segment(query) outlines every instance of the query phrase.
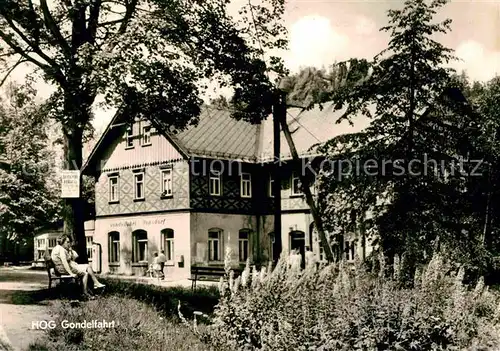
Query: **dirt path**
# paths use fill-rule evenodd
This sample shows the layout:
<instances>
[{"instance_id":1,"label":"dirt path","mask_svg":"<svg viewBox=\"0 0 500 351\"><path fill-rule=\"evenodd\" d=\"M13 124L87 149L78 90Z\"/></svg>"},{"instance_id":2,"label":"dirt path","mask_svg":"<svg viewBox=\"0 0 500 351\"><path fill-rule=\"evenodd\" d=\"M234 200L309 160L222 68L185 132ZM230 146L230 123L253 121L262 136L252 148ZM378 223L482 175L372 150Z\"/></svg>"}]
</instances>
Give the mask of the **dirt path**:
<instances>
[{"instance_id":1,"label":"dirt path","mask_svg":"<svg viewBox=\"0 0 500 351\"><path fill-rule=\"evenodd\" d=\"M50 320L49 309L50 302L42 300L38 292L47 287L46 276L37 272L29 272L10 270L2 268L0 270L0 351L7 350L9 351L14 350L24 351L28 349L29 345L43 334L43 330L39 330L32 328L32 323L44 320Z\"/></svg>"}]
</instances>

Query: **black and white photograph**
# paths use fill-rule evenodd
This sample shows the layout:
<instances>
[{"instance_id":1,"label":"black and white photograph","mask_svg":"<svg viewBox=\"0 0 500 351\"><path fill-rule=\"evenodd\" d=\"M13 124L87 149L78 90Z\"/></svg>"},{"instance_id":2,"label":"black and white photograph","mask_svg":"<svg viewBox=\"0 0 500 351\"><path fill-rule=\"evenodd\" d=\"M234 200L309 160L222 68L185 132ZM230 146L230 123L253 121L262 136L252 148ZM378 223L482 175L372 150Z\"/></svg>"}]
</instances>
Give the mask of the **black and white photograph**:
<instances>
[{"instance_id":1,"label":"black and white photograph","mask_svg":"<svg viewBox=\"0 0 500 351\"><path fill-rule=\"evenodd\" d=\"M377 351L500 350L500 0L0 0L0 351L275 351Z\"/></svg>"}]
</instances>

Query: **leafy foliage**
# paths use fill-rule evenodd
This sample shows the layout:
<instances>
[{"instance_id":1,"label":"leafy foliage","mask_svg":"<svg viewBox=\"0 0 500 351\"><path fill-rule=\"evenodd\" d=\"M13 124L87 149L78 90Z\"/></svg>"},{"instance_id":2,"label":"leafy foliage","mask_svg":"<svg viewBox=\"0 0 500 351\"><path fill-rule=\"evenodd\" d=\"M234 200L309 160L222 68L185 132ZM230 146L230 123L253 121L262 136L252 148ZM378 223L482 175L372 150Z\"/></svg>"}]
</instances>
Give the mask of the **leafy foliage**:
<instances>
[{"instance_id":1,"label":"leafy foliage","mask_svg":"<svg viewBox=\"0 0 500 351\"><path fill-rule=\"evenodd\" d=\"M240 103L249 103L244 97L270 94L272 85L266 75L267 70L282 74L284 69L279 58L272 56L267 60L263 60L266 50L285 47L286 43L282 36L286 33L280 22L284 9L284 2L277 0L263 1L257 5L250 3L242 7L240 13L242 17L237 23L229 16L227 8L229 1L215 0L201 2L190 0L165 1L161 0L80 2L73 4L58 0L50 8L44 0L39 5L30 3L22 4L15 1L5 1L1 11L0 34L3 54L20 56L21 60L32 63L42 70L47 81L55 84L60 89L53 96L54 111L65 127L83 128L88 122L90 110L97 94L103 94L107 105L128 109L130 115L143 115L176 128L182 128L199 114L201 79L219 78L221 84L235 88L235 98ZM37 53L41 60L34 58L33 52ZM70 101L80 103L69 106ZM73 26L65 26L67 21Z\"/></svg>"},{"instance_id":2,"label":"leafy foliage","mask_svg":"<svg viewBox=\"0 0 500 351\"><path fill-rule=\"evenodd\" d=\"M488 291L481 279L473 290L462 284L464 269L453 270L441 256L435 255L428 265L419 269L412 289L402 289L400 285L401 262L396 261L390 277L386 278L384 272L388 269L382 256L378 263L379 269L369 273L358 264L354 269L343 264L333 264L317 268L312 264L302 271L283 256L274 270L252 271L248 265L241 277L234 280L229 272L229 280L221 284L221 299L208 331L194 331L217 350L287 350L291 349L312 350L433 350L494 349L500 347L499 320L499 295Z\"/></svg>"},{"instance_id":3,"label":"leafy foliage","mask_svg":"<svg viewBox=\"0 0 500 351\"><path fill-rule=\"evenodd\" d=\"M365 60L352 59L346 62L334 63L328 70L324 69L318 69L314 67L307 67L303 68L296 74L285 77L280 83L281 89L287 93L287 99L289 104L305 107L309 107L315 104L324 102L330 98L332 93L343 87L343 88L350 87L359 83L366 79L369 73L369 63Z\"/></svg>"},{"instance_id":4,"label":"leafy foliage","mask_svg":"<svg viewBox=\"0 0 500 351\"><path fill-rule=\"evenodd\" d=\"M229 0L123 0L71 1L61 0L33 2L21 2L14 0L3 0L0 9L0 54L7 75L21 64L29 64L41 73L45 81L53 85L56 90L49 100L47 112L62 124L64 137L65 161L77 169L82 168L82 144L98 94L104 97L104 107L116 107L119 113L130 119L145 116L159 129L182 129L197 122L202 100L200 96L207 81L218 79L221 84L231 86L234 90L233 104L238 108L233 117L255 123L269 115L273 101L273 83L269 77L273 73L278 77L285 73L281 60L275 56L265 57L267 50L285 47L285 30L280 21L284 12L284 0L263 0L259 4L247 3L241 9L241 21L235 22L228 13ZM80 257L85 258L85 241L83 227L83 204L81 200L67 201L68 211L64 211L70 228L73 224Z\"/></svg>"},{"instance_id":5,"label":"leafy foliage","mask_svg":"<svg viewBox=\"0 0 500 351\"><path fill-rule=\"evenodd\" d=\"M229 109L230 107L230 103L225 96L221 95L216 98L211 99L209 103L211 106L222 109Z\"/></svg>"},{"instance_id":6,"label":"leafy foliage","mask_svg":"<svg viewBox=\"0 0 500 351\"><path fill-rule=\"evenodd\" d=\"M412 265L428 261L438 238L441 245L461 263L470 260L459 256L477 234L470 225L472 212L466 189L472 177L472 165L462 161L481 148L478 141L481 134L481 121L461 92L462 86L453 77L453 70L445 67L453 58L452 51L433 39L434 33L447 33L450 29L451 19L435 24L433 20L437 10L447 1L406 1L403 9L388 11L389 25L381 29L390 33L389 46L372 60L367 78L358 83L341 87L331 95L337 109L346 108L342 118L354 123L356 116L363 115L373 120L363 132L336 137L321 148L330 159L347 161L352 168L350 172L342 169L341 161L321 175L320 205L325 217L329 219L328 227L333 231L342 231L349 227L353 212L370 235L375 233L373 244L379 244L389 257L405 253ZM478 251L471 256L478 257Z\"/></svg>"},{"instance_id":7,"label":"leafy foliage","mask_svg":"<svg viewBox=\"0 0 500 351\"><path fill-rule=\"evenodd\" d=\"M11 86L8 92L8 97L2 101L0 108L0 138L2 147L0 155L9 161L9 167L0 168L0 230L11 238L18 240L22 239L31 240L34 232L41 227L57 221L60 208L58 183L55 174L54 165L50 160L54 158L47 137L48 122L44 107L34 102L34 91L28 86Z\"/></svg>"}]
</instances>

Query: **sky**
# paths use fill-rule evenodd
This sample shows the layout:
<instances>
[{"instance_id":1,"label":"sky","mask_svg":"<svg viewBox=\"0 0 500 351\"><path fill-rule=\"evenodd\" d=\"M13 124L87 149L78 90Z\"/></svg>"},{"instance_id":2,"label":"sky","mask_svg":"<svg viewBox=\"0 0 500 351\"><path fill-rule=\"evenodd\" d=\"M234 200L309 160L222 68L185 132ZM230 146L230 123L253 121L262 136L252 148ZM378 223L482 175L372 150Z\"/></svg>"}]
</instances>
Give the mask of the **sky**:
<instances>
[{"instance_id":1,"label":"sky","mask_svg":"<svg viewBox=\"0 0 500 351\"><path fill-rule=\"evenodd\" d=\"M387 24L387 10L402 7L403 0L288 0L284 20L289 32L289 51L283 56L287 67L293 72L304 66L313 66L320 67L351 58L365 58L370 59L385 48L388 42L388 35L384 32L379 32L379 28ZM452 1L440 10L438 19L452 18L452 33L436 38L444 45L455 50L455 54L462 60L452 65L459 71L466 70L470 78L474 80L487 81L500 72L500 0L480 0L470 1ZM102 131L110 121L114 111L97 110L94 125L97 131Z\"/></svg>"},{"instance_id":2,"label":"sky","mask_svg":"<svg viewBox=\"0 0 500 351\"><path fill-rule=\"evenodd\" d=\"M387 24L387 9L402 7L403 1L361 0L337 0L333 1L291 0L288 5L285 21L289 30L290 51L286 58L287 67L295 71L301 66L317 66L326 65L353 57L370 59L386 47L388 40L388 34L378 29ZM483 81L491 79L500 69L500 0L480 1L467 1L463 0L450 2L440 10L437 19L452 18L451 32L445 36L438 37L439 41L446 46L455 50L455 54L464 61L453 64L457 70L467 69L470 78Z\"/></svg>"}]
</instances>

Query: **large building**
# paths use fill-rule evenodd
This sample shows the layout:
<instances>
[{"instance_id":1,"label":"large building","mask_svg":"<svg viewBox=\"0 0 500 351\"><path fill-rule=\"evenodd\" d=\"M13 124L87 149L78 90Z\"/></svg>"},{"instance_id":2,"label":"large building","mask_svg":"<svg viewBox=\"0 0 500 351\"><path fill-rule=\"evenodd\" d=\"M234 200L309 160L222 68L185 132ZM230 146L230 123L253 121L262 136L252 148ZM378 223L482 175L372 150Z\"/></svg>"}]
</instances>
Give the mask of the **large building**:
<instances>
[{"instance_id":1,"label":"large building","mask_svg":"<svg viewBox=\"0 0 500 351\"><path fill-rule=\"evenodd\" d=\"M168 132L146 120L137 120L131 125L117 117L112 120L84 165L83 172L96 178L95 198L96 212L94 242L101 245L101 272L142 275L156 252L164 249L167 260L167 275L179 278L189 277L191 265L223 265L226 248L230 247L233 253L231 259L234 264L242 264L248 259L257 264L265 264L277 254L273 248L274 208L272 170L274 165L272 119L256 125L231 119L228 111L204 107L198 125L179 133ZM282 135L280 160L282 171L281 193L282 221L282 243L284 253L296 248L302 252L310 246L319 259L324 259L317 235L313 229L313 220L304 196L299 188L298 166L292 165L289 146ZM369 122L364 120L351 128L348 123L334 124L343 111L334 112L328 109L303 112L290 108L287 119L301 158L316 157L314 146L337 135L357 131ZM351 261L356 254L368 254L365 247L361 250L357 233L351 233L343 243L345 258Z\"/></svg>"}]
</instances>

